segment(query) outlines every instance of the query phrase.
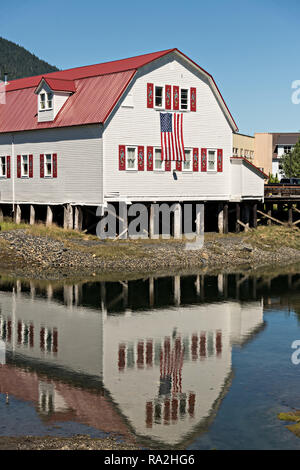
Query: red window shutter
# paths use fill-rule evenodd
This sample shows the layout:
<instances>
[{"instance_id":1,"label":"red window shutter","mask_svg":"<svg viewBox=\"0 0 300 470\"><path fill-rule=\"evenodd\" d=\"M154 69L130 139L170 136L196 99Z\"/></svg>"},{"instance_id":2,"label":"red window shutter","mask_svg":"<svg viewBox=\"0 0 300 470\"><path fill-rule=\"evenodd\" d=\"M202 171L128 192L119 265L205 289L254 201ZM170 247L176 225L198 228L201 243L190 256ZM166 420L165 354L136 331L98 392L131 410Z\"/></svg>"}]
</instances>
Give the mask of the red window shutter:
<instances>
[{"instance_id":1,"label":"red window shutter","mask_svg":"<svg viewBox=\"0 0 300 470\"><path fill-rule=\"evenodd\" d=\"M179 110L179 86L173 86L173 109L175 110Z\"/></svg>"},{"instance_id":2,"label":"red window shutter","mask_svg":"<svg viewBox=\"0 0 300 470\"><path fill-rule=\"evenodd\" d=\"M53 178L57 178L57 154L55 154L57 153L53 154Z\"/></svg>"},{"instance_id":3,"label":"red window shutter","mask_svg":"<svg viewBox=\"0 0 300 470\"><path fill-rule=\"evenodd\" d=\"M11 178L11 158L12 157L8 156L6 158L6 174L7 178Z\"/></svg>"},{"instance_id":4,"label":"red window shutter","mask_svg":"<svg viewBox=\"0 0 300 470\"><path fill-rule=\"evenodd\" d=\"M191 88L190 91L190 110L194 112L196 112L196 88Z\"/></svg>"},{"instance_id":5,"label":"red window shutter","mask_svg":"<svg viewBox=\"0 0 300 470\"><path fill-rule=\"evenodd\" d=\"M176 170L181 171L182 171L182 162L180 161L176 161Z\"/></svg>"},{"instance_id":6,"label":"red window shutter","mask_svg":"<svg viewBox=\"0 0 300 470\"><path fill-rule=\"evenodd\" d=\"M147 149L147 171L153 171L153 146L148 146Z\"/></svg>"},{"instance_id":7,"label":"red window shutter","mask_svg":"<svg viewBox=\"0 0 300 470\"><path fill-rule=\"evenodd\" d=\"M194 148L193 151L193 170L194 172L198 172L199 170L199 155L198 148Z\"/></svg>"},{"instance_id":8,"label":"red window shutter","mask_svg":"<svg viewBox=\"0 0 300 470\"><path fill-rule=\"evenodd\" d=\"M122 171L126 169L125 149L125 145L119 145L119 170Z\"/></svg>"},{"instance_id":9,"label":"red window shutter","mask_svg":"<svg viewBox=\"0 0 300 470\"><path fill-rule=\"evenodd\" d=\"M171 161L169 160L167 161L165 161L165 171L171 171Z\"/></svg>"},{"instance_id":10,"label":"red window shutter","mask_svg":"<svg viewBox=\"0 0 300 470\"><path fill-rule=\"evenodd\" d=\"M153 95L154 87L152 83L148 83L147 86L147 108L153 108L153 99L154 99Z\"/></svg>"},{"instance_id":11,"label":"red window shutter","mask_svg":"<svg viewBox=\"0 0 300 470\"><path fill-rule=\"evenodd\" d=\"M29 178L33 178L33 155L29 155Z\"/></svg>"},{"instance_id":12,"label":"red window shutter","mask_svg":"<svg viewBox=\"0 0 300 470\"><path fill-rule=\"evenodd\" d=\"M167 110L171 110L171 85L166 85L165 88L165 109Z\"/></svg>"},{"instance_id":13,"label":"red window shutter","mask_svg":"<svg viewBox=\"0 0 300 470\"><path fill-rule=\"evenodd\" d=\"M40 154L40 178L44 178L44 154Z\"/></svg>"},{"instance_id":14,"label":"red window shutter","mask_svg":"<svg viewBox=\"0 0 300 470\"><path fill-rule=\"evenodd\" d=\"M207 149L202 148L201 151L201 170L202 172L206 172L207 170Z\"/></svg>"},{"instance_id":15,"label":"red window shutter","mask_svg":"<svg viewBox=\"0 0 300 470\"><path fill-rule=\"evenodd\" d=\"M223 170L223 151L222 149L218 149L217 152L217 170L218 172L222 172Z\"/></svg>"},{"instance_id":16,"label":"red window shutter","mask_svg":"<svg viewBox=\"0 0 300 470\"><path fill-rule=\"evenodd\" d=\"M17 155L17 178L21 178L21 155Z\"/></svg>"},{"instance_id":17,"label":"red window shutter","mask_svg":"<svg viewBox=\"0 0 300 470\"><path fill-rule=\"evenodd\" d=\"M138 146L138 171L144 171L144 147L142 146Z\"/></svg>"}]
</instances>

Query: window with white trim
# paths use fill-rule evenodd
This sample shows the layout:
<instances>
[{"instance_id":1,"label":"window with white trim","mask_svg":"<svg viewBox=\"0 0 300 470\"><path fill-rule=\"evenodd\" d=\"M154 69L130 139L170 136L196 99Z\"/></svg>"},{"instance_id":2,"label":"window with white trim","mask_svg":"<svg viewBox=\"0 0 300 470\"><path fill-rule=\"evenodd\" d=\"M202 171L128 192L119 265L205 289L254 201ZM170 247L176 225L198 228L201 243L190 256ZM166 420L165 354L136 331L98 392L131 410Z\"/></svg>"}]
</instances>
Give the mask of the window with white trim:
<instances>
[{"instance_id":1,"label":"window with white trim","mask_svg":"<svg viewBox=\"0 0 300 470\"><path fill-rule=\"evenodd\" d=\"M137 147L132 146L128 146L127 148L126 146L126 170L137 170Z\"/></svg>"},{"instance_id":2,"label":"window with white trim","mask_svg":"<svg viewBox=\"0 0 300 470\"><path fill-rule=\"evenodd\" d=\"M46 154L44 158L44 176L47 177L52 177L53 175L53 158L52 154Z\"/></svg>"},{"instance_id":3,"label":"window with white trim","mask_svg":"<svg viewBox=\"0 0 300 470\"><path fill-rule=\"evenodd\" d=\"M6 158L5 156L1 156L0 159L0 177L6 177Z\"/></svg>"},{"instance_id":4,"label":"window with white trim","mask_svg":"<svg viewBox=\"0 0 300 470\"><path fill-rule=\"evenodd\" d=\"M41 93L40 96L40 110L45 110L46 108L46 95L45 93Z\"/></svg>"},{"instance_id":5,"label":"window with white trim","mask_svg":"<svg viewBox=\"0 0 300 470\"><path fill-rule=\"evenodd\" d=\"M48 109L52 109L53 107L53 94L54 93L51 92L47 93L47 105Z\"/></svg>"},{"instance_id":6,"label":"window with white trim","mask_svg":"<svg viewBox=\"0 0 300 470\"><path fill-rule=\"evenodd\" d=\"M164 171L164 163L161 158L161 149L159 148L155 148L154 151L154 170Z\"/></svg>"},{"instance_id":7,"label":"window with white trim","mask_svg":"<svg viewBox=\"0 0 300 470\"><path fill-rule=\"evenodd\" d=\"M208 163L207 170L210 171L216 171L217 169L217 151L215 150L208 150L208 157L207 161Z\"/></svg>"},{"instance_id":8,"label":"window with white trim","mask_svg":"<svg viewBox=\"0 0 300 470\"><path fill-rule=\"evenodd\" d=\"M186 149L184 150L185 154L185 161L183 161L183 168L182 166L183 171L191 171L192 168L191 163L192 162L191 157L191 151L190 149Z\"/></svg>"},{"instance_id":9,"label":"window with white trim","mask_svg":"<svg viewBox=\"0 0 300 470\"><path fill-rule=\"evenodd\" d=\"M161 86L155 86L154 97L154 106L157 108L163 108L164 94L164 88Z\"/></svg>"},{"instance_id":10,"label":"window with white trim","mask_svg":"<svg viewBox=\"0 0 300 470\"><path fill-rule=\"evenodd\" d=\"M189 108L189 89L181 88L180 91L180 109L183 110L188 110Z\"/></svg>"},{"instance_id":11,"label":"window with white trim","mask_svg":"<svg viewBox=\"0 0 300 470\"><path fill-rule=\"evenodd\" d=\"M39 95L39 107L40 111L53 109L53 93L51 92L44 92Z\"/></svg>"},{"instance_id":12,"label":"window with white trim","mask_svg":"<svg viewBox=\"0 0 300 470\"><path fill-rule=\"evenodd\" d=\"M29 175L29 159L28 155L22 155L21 158L21 177L28 177Z\"/></svg>"}]
</instances>

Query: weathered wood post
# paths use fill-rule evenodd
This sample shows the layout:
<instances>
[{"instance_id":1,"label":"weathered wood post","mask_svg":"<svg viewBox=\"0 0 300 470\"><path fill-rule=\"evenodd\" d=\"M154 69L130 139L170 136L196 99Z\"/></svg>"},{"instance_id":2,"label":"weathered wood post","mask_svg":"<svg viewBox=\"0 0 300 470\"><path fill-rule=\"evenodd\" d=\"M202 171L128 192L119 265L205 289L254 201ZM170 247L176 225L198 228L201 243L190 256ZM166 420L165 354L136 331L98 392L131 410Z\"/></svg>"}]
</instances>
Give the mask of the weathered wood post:
<instances>
[{"instance_id":1,"label":"weathered wood post","mask_svg":"<svg viewBox=\"0 0 300 470\"><path fill-rule=\"evenodd\" d=\"M80 231L82 231L83 219L83 214L82 209L80 206L76 206L75 208L74 221L74 229Z\"/></svg>"},{"instance_id":2,"label":"weathered wood post","mask_svg":"<svg viewBox=\"0 0 300 470\"><path fill-rule=\"evenodd\" d=\"M0 209L0 223L3 222L3 211L1 206Z\"/></svg>"},{"instance_id":3,"label":"weathered wood post","mask_svg":"<svg viewBox=\"0 0 300 470\"><path fill-rule=\"evenodd\" d=\"M181 280L180 276L174 276L174 302L176 306L179 306L181 302L181 293L180 280Z\"/></svg>"},{"instance_id":4,"label":"weathered wood post","mask_svg":"<svg viewBox=\"0 0 300 470\"><path fill-rule=\"evenodd\" d=\"M15 222L16 224L20 224L21 222L21 207L18 203L15 207Z\"/></svg>"},{"instance_id":5,"label":"weathered wood post","mask_svg":"<svg viewBox=\"0 0 300 470\"><path fill-rule=\"evenodd\" d=\"M155 224L154 217L155 219L154 210L154 204L150 204L149 213L149 236L151 239L155 238Z\"/></svg>"},{"instance_id":6,"label":"weathered wood post","mask_svg":"<svg viewBox=\"0 0 300 470\"><path fill-rule=\"evenodd\" d=\"M270 216L272 216L273 206L273 204L266 204L267 214ZM270 219L268 219L267 224L269 226L273 225L272 224L272 220Z\"/></svg>"},{"instance_id":7,"label":"weathered wood post","mask_svg":"<svg viewBox=\"0 0 300 470\"><path fill-rule=\"evenodd\" d=\"M253 209L253 228L255 228L256 230L257 226L257 203L254 203L253 206L252 211Z\"/></svg>"},{"instance_id":8,"label":"weathered wood post","mask_svg":"<svg viewBox=\"0 0 300 470\"><path fill-rule=\"evenodd\" d=\"M224 206L223 210L224 220L224 225L223 223L224 229L224 234L228 234L228 203L225 203Z\"/></svg>"},{"instance_id":9,"label":"weathered wood post","mask_svg":"<svg viewBox=\"0 0 300 470\"><path fill-rule=\"evenodd\" d=\"M219 203L218 206L218 232L220 233L224 233L224 210L223 212L224 205L223 203Z\"/></svg>"},{"instance_id":10,"label":"weathered wood post","mask_svg":"<svg viewBox=\"0 0 300 470\"><path fill-rule=\"evenodd\" d=\"M34 225L35 223L35 207L32 205L30 205L30 225Z\"/></svg>"},{"instance_id":11,"label":"weathered wood post","mask_svg":"<svg viewBox=\"0 0 300 470\"><path fill-rule=\"evenodd\" d=\"M237 204L236 202L236 224L235 229L236 233L240 233L240 224L237 222L240 220L241 216L241 209L239 201Z\"/></svg>"},{"instance_id":12,"label":"weathered wood post","mask_svg":"<svg viewBox=\"0 0 300 470\"><path fill-rule=\"evenodd\" d=\"M182 237L182 208L180 203L176 203L175 205L174 216L174 238L177 239L181 239Z\"/></svg>"},{"instance_id":13,"label":"weathered wood post","mask_svg":"<svg viewBox=\"0 0 300 470\"><path fill-rule=\"evenodd\" d=\"M247 204L245 204L243 208L243 221L245 224L246 225L245 230L246 232L249 228L249 226L250 214L249 205Z\"/></svg>"},{"instance_id":14,"label":"weathered wood post","mask_svg":"<svg viewBox=\"0 0 300 470\"><path fill-rule=\"evenodd\" d=\"M47 207L46 220L46 226L48 227L52 225L53 221L53 212L52 207L48 205Z\"/></svg>"},{"instance_id":15,"label":"weathered wood post","mask_svg":"<svg viewBox=\"0 0 300 470\"><path fill-rule=\"evenodd\" d=\"M204 233L205 229L205 211L204 204L196 204L197 211L196 216L196 235L200 235Z\"/></svg>"},{"instance_id":16,"label":"weathered wood post","mask_svg":"<svg viewBox=\"0 0 300 470\"><path fill-rule=\"evenodd\" d=\"M68 205L64 206L64 229L72 229L73 227L73 208L70 204L66 204Z\"/></svg>"},{"instance_id":17,"label":"weathered wood post","mask_svg":"<svg viewBox=\"0 0 300 470\"><path fill-rule=\"evenodd\" d=\"M293 204L289 203L288 206L288 222L289 226L292 226L293 224Z\"/></svg>"}]
</instances>

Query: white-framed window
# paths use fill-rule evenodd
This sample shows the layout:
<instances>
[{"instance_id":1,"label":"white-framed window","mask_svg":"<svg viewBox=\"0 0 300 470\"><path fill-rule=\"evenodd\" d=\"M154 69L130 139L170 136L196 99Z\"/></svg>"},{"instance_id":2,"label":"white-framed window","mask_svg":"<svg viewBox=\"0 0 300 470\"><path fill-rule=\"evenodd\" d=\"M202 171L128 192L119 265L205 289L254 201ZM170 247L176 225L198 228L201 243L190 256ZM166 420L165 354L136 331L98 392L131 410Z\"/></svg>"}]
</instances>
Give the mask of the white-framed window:
<instances>
[{"instance_id":1,"label":"white-framed window","mask_svg":"<svg viewBox=\"0 0 300 470\"><path fill-rule=\"evenodd\" d=\"M47 93L47 105L48 109L52 109L53 107L53 94L54 93L51 92Z\"/></svg>"},{"instance_id":2,"label":"white-framed window","mask_svg":"<svg viewBox=\"0 0 300 470\"><path fill-rule=\"evenodd\" d=\"M53 158L52 154L45 154L44 159L44 177L52 177L53 175Z\"/></svg>"},{"instance_id":3,"label":"white-framed window","mask_svg":"<svg viewBox=\"0 0 300 470\"><path fill-rule=\"evenodd\" d=\"M40 110L45 110L46 108L46 95L45 93L41 93L40 96Z\"/></svg>"},{"instance_id":4,"label":"white-framed window","mask_svg":"<svg viewBox=\"0 0 300 470\"><path fill-rule=\"evenodd\" d=\"M183 161L182 171L191 171L192 169L192 153L191 149L186 149L184 150L185 154L185 161Z\"/></svg>"},{"instance_id":5,"label":"white-framed window","mask_svg":"<svg viewBox=\"0 0 300 470\"><path fill-rule=\"evenodd\" d=\"M0 177L6 177L6 156L0 156Z\"/></svg>"},{"instance_id":6,"label":"white-framed window","mask_svg":"<svg viewBox=\"0 0 300 470\"><path fill-rule=\"evenodd\" d=\"M165 170L164 169L165 163L161 158L161 148L155 148L154 151L154 170L161 171Z\"/></svg>"},{"instance_id":7,"label":"white-framed window","mask_svg":"<svg viewBox=\"0 0 300 470\"><path fill-rule=\"evenodd\" d=\"M21 155L21 177L23 177L25 178L29 176L29 159L28 155Z\"/></svg>"},{"instance_id":8,"label":"white-framed window","mask_svg":"<svg viewBox=\"0 0 300 470\"><path fill-rule=\"evenodd\" d=\"M132 171L137 170L137 147L133 146L127 146L126 149L126 170L128 170Z\"/></svg>"},{"instance_id":9,"label":"white-framed window","mask_svg":"<svg viewBox=\"0 0 300 470\"><path fill-rule=\"evenodd\" d=\"M185 88L180 88L180 109L183 110L189 110L189 89Z\"/></svg>"},{"instance_id":10,"label":"white-framed window","mask_svg":"<svg viewBox=\"0 0 300 470\"><path fill-rule=\"evenodd\" d=\"M207 171L216 171L217 169L217 150L211 149L208 150L207 167Z\"/></svg>"},{"instance_id":11,"label":"white-framed window","mask_svg":"<svg viewBox=\"0 0 300 470\"><path fill-rule=\"evenodd\" d=\"M164 87L159 85L155 85L154 88L154 107L157 108L164 108Z\"/></svg>"},{"instance_id":12,"label":"white-framed window","mask_svg":"<svg viewBox=\"0 0 300 470\"><path fill-rule=\"evenodd\" d=\"M49 110L53 109L53 93L51 92L45 93L47 92L42 92L44 93L40 93L39 98L39 108L41 111L45 110Z\"/></svg>"}]
</instances>

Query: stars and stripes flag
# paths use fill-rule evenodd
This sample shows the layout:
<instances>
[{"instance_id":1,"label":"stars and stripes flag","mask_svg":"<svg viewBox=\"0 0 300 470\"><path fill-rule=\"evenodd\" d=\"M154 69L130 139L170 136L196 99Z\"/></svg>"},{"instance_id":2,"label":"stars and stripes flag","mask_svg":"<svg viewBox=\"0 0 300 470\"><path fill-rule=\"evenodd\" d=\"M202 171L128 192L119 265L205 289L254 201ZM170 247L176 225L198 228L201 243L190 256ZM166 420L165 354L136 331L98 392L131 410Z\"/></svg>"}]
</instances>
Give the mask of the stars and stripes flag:
<instances>
[{"instance_id":1,"label":"stars and stripes flag","mask_svg":"<svg viewBox=\"0 0 300 470\"><path fill-rule=\"evenodd\" d=\"M162 161L185 161L185 157L183 137L183 113L160 113L161 141L161 157Z\"/></svg>"}]
</instances>

